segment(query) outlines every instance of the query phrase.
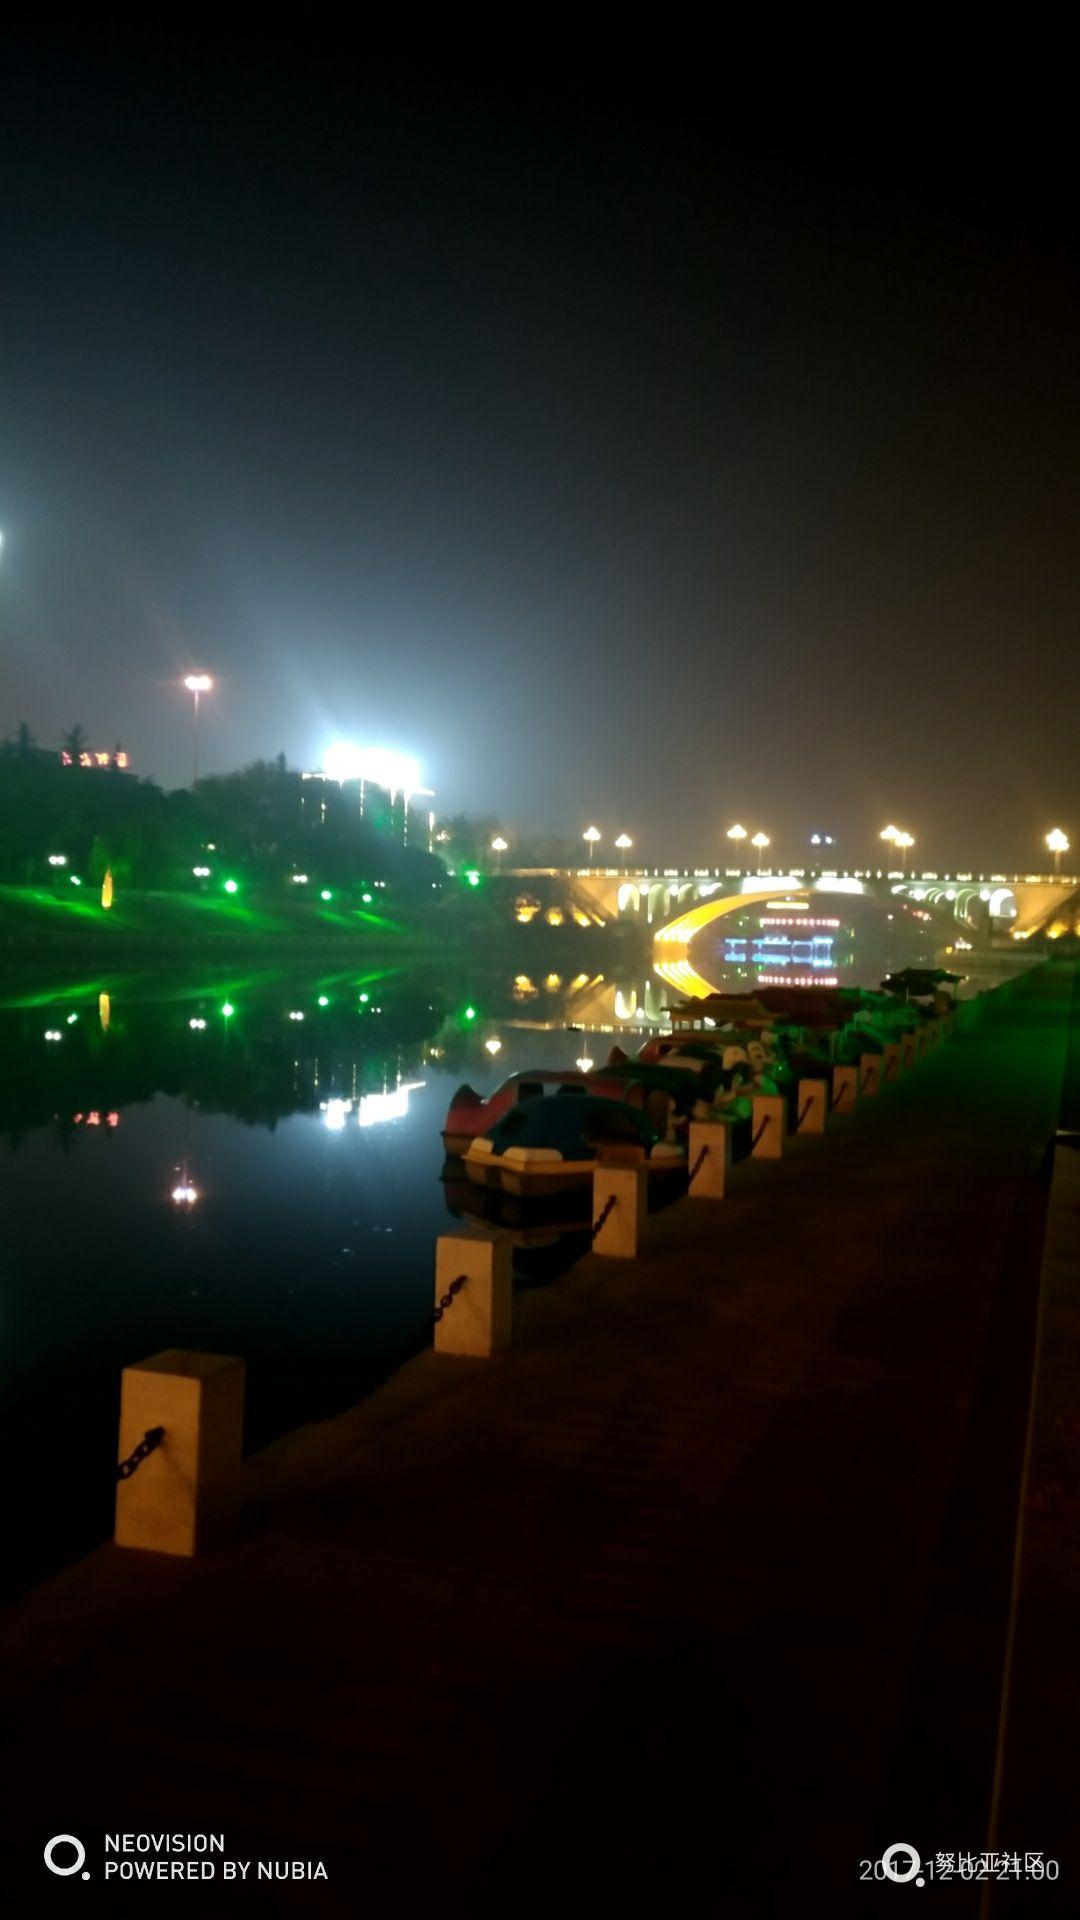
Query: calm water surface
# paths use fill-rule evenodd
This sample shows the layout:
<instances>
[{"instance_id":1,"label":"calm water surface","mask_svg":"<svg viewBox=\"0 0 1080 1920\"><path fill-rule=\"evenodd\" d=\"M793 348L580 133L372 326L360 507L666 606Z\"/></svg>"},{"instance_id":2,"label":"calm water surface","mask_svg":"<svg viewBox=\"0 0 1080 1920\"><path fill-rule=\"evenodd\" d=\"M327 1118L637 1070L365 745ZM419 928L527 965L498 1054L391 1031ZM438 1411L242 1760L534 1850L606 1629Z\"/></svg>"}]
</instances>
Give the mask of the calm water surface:
<instances>
[{"instance_id":1,"label":"calm water surface","mask_svg":"<svg viewBox=\"0 0 1080 1920\"><path fill-rule=\"evenodd\" d=\"M452 1092L465 1079L485 1091L517 1069L604 1059L613 1041L654 1029L669 991L649 976L615 982L587 969L572 976L501 973L460 988L428 976L357 971L319 978L282 972L202 980L169 972L77 980L0 981L0 1263L2 1276L3 1442L19 1473L10 1477L8 1590L70 1560L110 1532L120 1373L123 1366L169 1346L243 1355L248 1366L247 1449L353 1403L429 1339L435 1238L450 1222L456 1195L444 1185L440 1130ZM844 981L877 978L889 955L869 950L860 969L848 934L842 946ZM745 990L747 968L728 965L722 944L712 954L714 982Z\"/></svg>"}]
</instances>

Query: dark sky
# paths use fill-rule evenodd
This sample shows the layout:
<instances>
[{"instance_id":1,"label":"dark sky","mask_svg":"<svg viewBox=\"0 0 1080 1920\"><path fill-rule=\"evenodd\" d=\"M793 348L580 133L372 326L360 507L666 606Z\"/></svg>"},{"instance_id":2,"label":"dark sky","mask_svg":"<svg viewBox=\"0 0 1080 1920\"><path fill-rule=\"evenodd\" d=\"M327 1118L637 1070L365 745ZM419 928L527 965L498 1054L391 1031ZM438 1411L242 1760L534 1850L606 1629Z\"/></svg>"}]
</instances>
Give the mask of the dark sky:
<instances>
[{"instance_id":1,"label":"dark sky","mask_svg":"<svg viewBox=\"0 0 1080 1920\"><path fill-rule=\"evenodd\" d=\"M48 744L76 720L170 786L190 776L188 709L176 677L198 666L219 676L203 733L208 770L278 751L311 766L337 736L394 746L418 755L439 803L576 832L591 819L664 859L716 859L732 819L769 830L786 858L824 825L854 863L888 818L910 827L927 862L1026 864L1056 821L1080 836L1077 520L1080 335L1076 245L1076 61L1060 52L984 59L849 47L844 68L822 47L776 71L777 50L676 47L599 60L566 46L430 50L424 68L362 58L349 46L179 39L143 46L107 35L7 49L0 81L0 732L25 717Z\"/></svg>"}]
</instances>

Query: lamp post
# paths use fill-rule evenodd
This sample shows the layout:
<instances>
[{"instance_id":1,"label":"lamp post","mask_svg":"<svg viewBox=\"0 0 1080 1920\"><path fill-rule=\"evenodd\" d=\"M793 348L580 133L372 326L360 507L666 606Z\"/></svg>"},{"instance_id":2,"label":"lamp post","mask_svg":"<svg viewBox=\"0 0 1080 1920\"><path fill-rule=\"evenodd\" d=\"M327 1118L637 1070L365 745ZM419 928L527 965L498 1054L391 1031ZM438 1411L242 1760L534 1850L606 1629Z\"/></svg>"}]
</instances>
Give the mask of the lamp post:
<instances>
[{"instance_id":1,"label":"lamp post","mask_svg":"<svg viewBox=\"0 0 1080 1920\"><path fill-rule=\"evenodd\" d=\"M1045 843L1048 849L1053 853L1055 875L1060 872L1061 854L1070 850L1070 841L1062 829L1055 827L1045 837Z\"/></svg>"},{"instance_id":2,"label":"lamp post","mask_svg":"<svg viewBox=\"0 0 1080 1920\"><path fill-rule=\"evenodd\" d=\"M584 831L582 836L589 846L589 867L593 867L596 844L601 840L602 836L599 831L594 825L590 825Z\"/></svg>"},{"instance_id":3,"label":"lamp post","mask_svg":"<svg viewBox=\"0 0 1080 1920\"><path fill-rule=\"evenodd\" d=\"M210 691L213 686L213 679L205 674L187 675L184 681L185 688L193 694L193 792L197 784L198 772L198 728L200 695Z\"/></svg>"},{"instance_id":4,"label":"lamp post","mask_svg":"<svg viewBox=\"0 0 1080 1920\"><path fill-rule=\"evenodd\" d=\"M490 844L492 849L496 855L496 865L497 871L501 871L501 858L503 853L508 850L508 843L504 837L500 835L496 835L492 840Z\"/></svg>"},{"instance_id":5,"label":"lamp post","mask_svg":"<svg viewBox=\"0 0 1080 1920\"><path fill-rule=\"evenodd\" d=\"M623 872L625 874L627 870L626 855L631 848L633 844L631 837L624 832L617 836L614 844L619 851L623 854L624 862Z\"/></svg>"},{"instance_id":6,"label":"lamp post","mask_svg":"<svg viewBox=\"0 0 1080 1920\"><path fill-rule=\"evenodd\" d=\"M902 871L906 873L907 854L909 849L916 843L913 835L891 824L882 830L879 837L883 840L890 843L901 852L902 860Z\"/></svg>"},{"instance_id":7,"label":"lamp post","mask_svg":"<svg viewBox=\"0 0 1080 1920\"><path fill-rule=\"evenodd\" d=\"M751 844L758 852L759 871L762 854L765 848L771 844L770 837L762 831L759 831L751 837Z\"/></svg>"},{"instance_id":8,"label":"lamp post","mask_svg":"<svg viewBox=\"0 0 1080 1920\"><path fill-rule=\"evenodd\" d=\"M727 830L727 836L734 844L737 850L742 842L747 839L747 830L740 824L736 823Z\"/></svg>"}]
</instances>

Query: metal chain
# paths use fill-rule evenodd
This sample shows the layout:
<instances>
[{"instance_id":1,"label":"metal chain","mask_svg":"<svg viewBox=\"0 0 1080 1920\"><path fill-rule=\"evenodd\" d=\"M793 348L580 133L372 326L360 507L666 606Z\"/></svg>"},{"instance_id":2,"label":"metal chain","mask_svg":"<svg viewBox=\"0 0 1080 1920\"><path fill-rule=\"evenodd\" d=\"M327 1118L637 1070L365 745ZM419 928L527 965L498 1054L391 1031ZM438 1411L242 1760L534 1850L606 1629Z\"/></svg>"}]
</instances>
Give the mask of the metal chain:
<instances>
[{"instance_id":1,"label":"metal chain","mask_svg":"<svg viewBox=\"0 0 1080 1920\"><path fill-rule=\"evenodd\" d=\"M165 1428L158 1426L147 1431L143 1439L135 1448L128 1458L117 1465L116 1472L116 1480L124 1480L131 1477L145 1458L160 1446L165 1436Z\"/></svg>"},{"instance_id":2,"label":"metal chain","mask_svg":"<svg viewBox=\"0 0 1080 1920\"><path fill-rule=\"evenodd\" d=\"M462 1274L454 1279L441 1299L433 1314L432 1325L438 1324L446 1311L467 1282L468 1275Z\"/></svg>"},{"instance_id":3,"label":"metal chain","mask_svg":"<svg viewBox=\"0 0 1080 1920\"><path fill-rule=\"evenodd\" d=\"M689 1174L688 1182L688 1186L692 1186L709 1152L709 1147L706 1143L701 1149Z\"/></svg>"},{"instance_id":4,"label":"metal chain","mask_svg":"<svg viewBox=\"0 0 1080 1920\"><path fill-rule=\"evenodd\" d=\"M591 1238L595 1239L617 1203L617 1195L611 1194L606 1202L599 1216L591 1228Z\"/></svg>"}]
</instances>

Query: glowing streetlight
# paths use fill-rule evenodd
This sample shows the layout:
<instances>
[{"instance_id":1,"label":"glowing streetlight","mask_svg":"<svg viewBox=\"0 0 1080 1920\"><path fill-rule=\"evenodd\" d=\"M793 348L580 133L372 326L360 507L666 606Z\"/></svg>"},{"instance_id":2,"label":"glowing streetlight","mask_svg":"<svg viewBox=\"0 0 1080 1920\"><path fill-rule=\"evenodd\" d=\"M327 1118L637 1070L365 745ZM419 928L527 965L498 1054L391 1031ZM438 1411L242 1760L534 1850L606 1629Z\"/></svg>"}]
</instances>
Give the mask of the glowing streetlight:
<instances>
[{"instance_id":1,"label":"glowing streetlight","mask_svg":"<svg viewBox=\"0 0 1080 1920\"><path fill-rule=\"evenodd\" d=\"M496 835L491 842L491 848L495 853L497 857L497 870L501 870L501 857L504 852L508 850L508 842L502 835Z\"/></svg>"},{"instance_id":2,"label":"glowing streetlight","mask_svg":"<svg viewBox=\"0 0 1080 1920\"><path fill-rule=\"evenodd\" d=\"M902 861L902 871L906 872L907 856L909 849L914 846L915 842L914 836L907 832L901 830L894 835L894 845L901 851Z\"/></svg>"},{"instance_id":3,"label":"glowing streetlight","mask_svg":"<svg viewBox=\"0 0 1080 1920\"><path fill-rule=\"evenodd\" d=\"M501 1051L502 1044L501 1040L496 1036L490 1036L484 1043L485 1050L493 1057Z\"/></svg>"},{"instance_id":4,"label":"glowing streetlight","mask_svg":"<svg viewBox=\"0 0 1080 1920\"><path fill-rule=\"evenodd\" d=\"M881 830L879 837L883 840L889 842L896 842L900 831L895 825L891 824Z\"/></svg>"},{"instance_id":5,"label":"glowing streetlight","mask_svg":"<svg viewBox=\"0 0 1080 1920\"><path fill-rule=\"evenodd\" d=\"M1055 827L1045 837L1045 843L1047 847L1054 855L1054 870L1056 874L1060 871L1061 854L1070 851L1070 841L1062 829Z\"/></svg>"},{"instance_id":6,"label":"glowing streetlight","mask_svg":"<svg viewBox=\"0 0 1080 1920\"><path fill-rule=\"evenodd\" d=\"M726 836L737 845L747 838L747 830L741 824L737 823L727 830Z\"/></svg>"},{"instance_id":7,"label":"glowing streetlight","mask_svg":"<svg viewBox=\"0 0 1080 1920\"><path fill-rule=\"evenodd\" d=\"M751 845L757 850L760 864L760 859L764 849L771 844L770 837L762 831L759 831L751 837Z\"/></svg>"},{"instance_id":8,"label":"glowing streetlight","mask_svg":"<svg viewBox=\"0 0 1080 1920\"><path fill-rule=\"evenodd\" d=\"M589 866L593 866L595 847L603 836L593 824L584 830L582 837L589 846Z\"/></svg>"},{"instance_id":9,"label":"glowing streetlight","mask_svg":"<svg viewBox=\"0 0 1080 1920\"><path fill-rule=\"evenodd\" d=\"M575 1064L582 1073L588 1073L593 1067L595 1063L592 1057L585 1054L578 1057Z\"/></svg>"},{"instance_id":10,"label":"glowing streetlight","mask_svg":"<svg viewBox=\"0 0 1080 1920\"><path fill-rule=\"evenodd\" d=\"M627 871L626 855L632 847L633 843L631 836L624 832L619 834L614 843L616 848L622 853L624 860L623 872Z\"/></svg>"},{"instance_id":11,"label":"glowing streetlight","mask_svg":"<svg viewBox=\"0 0 1080 1920\"><path fill-rule=\"evenodd\" d=\"M185 677L184 686L193 696L193 791L197 783L198 773L198 728L200 696L212 690L213 679L207 674L192 674Z\"/></svg>"},{"instance_id":12,"label":"glowing streetlight","mask_svg":"<svg viewBox=\"0 0 1080 1920\"><path fill-rule=\"evenodd\" d=\"M199 1197L198 1190L185 1178L171 1191L171 1199L175 1205L189 1207L195 1204Z\"/></svg>"}]
</instances>

